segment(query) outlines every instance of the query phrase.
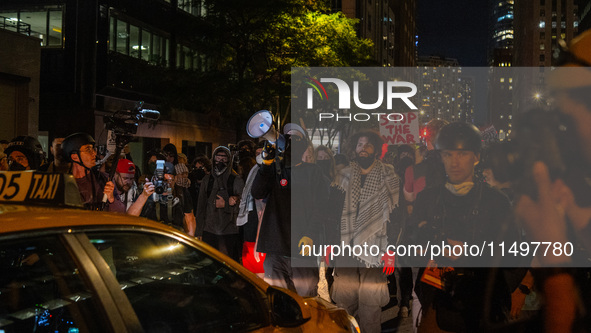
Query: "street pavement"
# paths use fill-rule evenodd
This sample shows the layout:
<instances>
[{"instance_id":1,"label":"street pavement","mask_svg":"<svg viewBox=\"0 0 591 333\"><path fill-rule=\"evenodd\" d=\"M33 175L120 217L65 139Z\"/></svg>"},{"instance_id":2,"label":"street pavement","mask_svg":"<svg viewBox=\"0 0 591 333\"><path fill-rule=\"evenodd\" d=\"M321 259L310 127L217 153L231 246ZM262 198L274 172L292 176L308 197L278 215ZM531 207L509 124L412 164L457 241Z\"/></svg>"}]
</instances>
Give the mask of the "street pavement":
<instances>
[{"instance_id":1,"label":"street pavement","mask_svg":"<svg viewBox=\"0 0 591 333\"><path fill-rule=\"evenodd\" d=\"M399 307L397 305L386 309L382 311L382 333L390 332L405 333L412 333L412 315L409 311L408 317L404 318L399 318L398 315L399 311Z\"/></svg>"},{"instance_id":2,"label":"street pavement","mask_svg":"<svg viewBox=\"0 0 591 333\"><path fill-rule=\"evenodd\" d=\"M399 309L396 298L394 290L394 286L391 286L392 291L391 302L383 308L381 320L382 324L382 333L390 332L405 333L412 333L412 315L410 312L407 318L398 318ZM320 279L318 287L319 296L329 301L327 282L324 278L325 267L321 264L320 271ZM399 286L396 286L397 291L399 292ZM395 275L398 279L398 274Z\"/></svg>"}]
</instances>

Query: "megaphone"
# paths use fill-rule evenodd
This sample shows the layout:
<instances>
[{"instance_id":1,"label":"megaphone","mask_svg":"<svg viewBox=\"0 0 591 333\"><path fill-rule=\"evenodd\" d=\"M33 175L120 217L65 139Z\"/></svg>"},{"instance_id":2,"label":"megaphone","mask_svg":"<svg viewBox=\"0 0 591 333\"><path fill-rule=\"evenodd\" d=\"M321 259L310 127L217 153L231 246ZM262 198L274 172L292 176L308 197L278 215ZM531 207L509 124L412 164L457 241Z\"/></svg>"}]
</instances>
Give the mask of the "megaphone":
<instances>
[{"instance_id":1,"label":"megaphone","mask_svg":"<svg viewBox=\"0 0 591 333\"><path fill-rule=\"evenodd\" d=\"M258 138L262 137L271 143L275 143L279 136L273 124L273 116L270 111L266 110L260 110L253 114L248 121L246 127L247 133L250 137L254 138Z\"/></svg>"}]
</instances>

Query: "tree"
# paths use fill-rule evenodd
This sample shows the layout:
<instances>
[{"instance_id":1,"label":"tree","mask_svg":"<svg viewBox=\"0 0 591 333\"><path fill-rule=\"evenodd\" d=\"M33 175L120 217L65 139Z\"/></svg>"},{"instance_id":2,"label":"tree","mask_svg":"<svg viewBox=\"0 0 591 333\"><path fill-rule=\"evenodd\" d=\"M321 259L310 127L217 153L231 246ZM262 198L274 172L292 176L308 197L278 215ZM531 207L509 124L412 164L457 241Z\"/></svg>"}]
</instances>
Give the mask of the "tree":
<instances>
[{"instance_id":1,"label":"tree","mask_svg":"<svg viewBox=\"0 0 591 333\"><path fill-rule=\"evenodd\" d=\"M196 32L193 42L212 62L209 71L199 74L198 79L207 81L207 85L199 85L204 90L199 93L210 107L233 111L231 116L239 119L237 130L241 130L244 123L253 112L260 109L268 109L274 111L289 110L290 96L290 76L292 67L331 66L366 66L371 64L372 45L371 41L357 37L355 29L356 20L348 19L341 13L326 14L327 6L323 1L281 0L274 1L262 0L245 1L239 0L205 0L208 11L206 16L199 20L194 28ZM286 118L286 111L282 118Z\"/></svg>"}]
</instances>

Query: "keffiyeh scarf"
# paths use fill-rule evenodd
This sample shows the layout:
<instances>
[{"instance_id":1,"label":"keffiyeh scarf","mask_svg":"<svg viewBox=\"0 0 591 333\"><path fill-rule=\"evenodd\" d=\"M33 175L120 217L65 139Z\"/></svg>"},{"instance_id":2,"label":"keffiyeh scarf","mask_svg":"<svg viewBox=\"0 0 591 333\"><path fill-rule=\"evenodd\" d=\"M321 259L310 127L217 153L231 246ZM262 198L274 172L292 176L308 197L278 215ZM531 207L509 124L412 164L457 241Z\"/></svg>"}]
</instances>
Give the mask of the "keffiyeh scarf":
<instances>
[{"instance_id":1,"label":"keffiyeh scarf","mask_svg":"<svg viewBox=\"0 0 591 333\"><path fill-rule=\"evenodd\" d=\"M344 244L353 247L357 245L362 247L376 245L380 248L381 253L385 252L387 245L387 224L390 220L390 212L398 205L399 195L399 179L392 166L387 165L377 160L369 174L367 174L362 188L361 183L361 168L356 162L352 162L349 167L342 171L341 176L340 187L346 190L345 200L341 220L341 239ZM380 265L380 256L373 256L368 253L363 253L357 258L369 267L376 267Z\"/></svg>"}]
</instances>

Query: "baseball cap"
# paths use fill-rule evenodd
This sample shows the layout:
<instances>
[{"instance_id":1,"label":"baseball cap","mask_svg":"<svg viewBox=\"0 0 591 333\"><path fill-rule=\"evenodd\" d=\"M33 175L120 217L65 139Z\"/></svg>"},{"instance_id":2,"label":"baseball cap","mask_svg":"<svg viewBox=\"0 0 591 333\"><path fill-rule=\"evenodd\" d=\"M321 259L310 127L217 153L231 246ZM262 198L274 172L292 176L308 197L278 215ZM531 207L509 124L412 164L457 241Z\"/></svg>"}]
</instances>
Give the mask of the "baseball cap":
<instances>
[{"instance_id":1,"label":"baseball cap","mask_svg":"<svg viewBox=\"0 0 591 333\"><path fill-rule=\"evenodd\" d=\"M117 169L116 171L121 174L124 173L129 173L134 174L135 172L135 167L134 163L127 159L120 159L118 162Z\"/></svg>"}]
</instances>

